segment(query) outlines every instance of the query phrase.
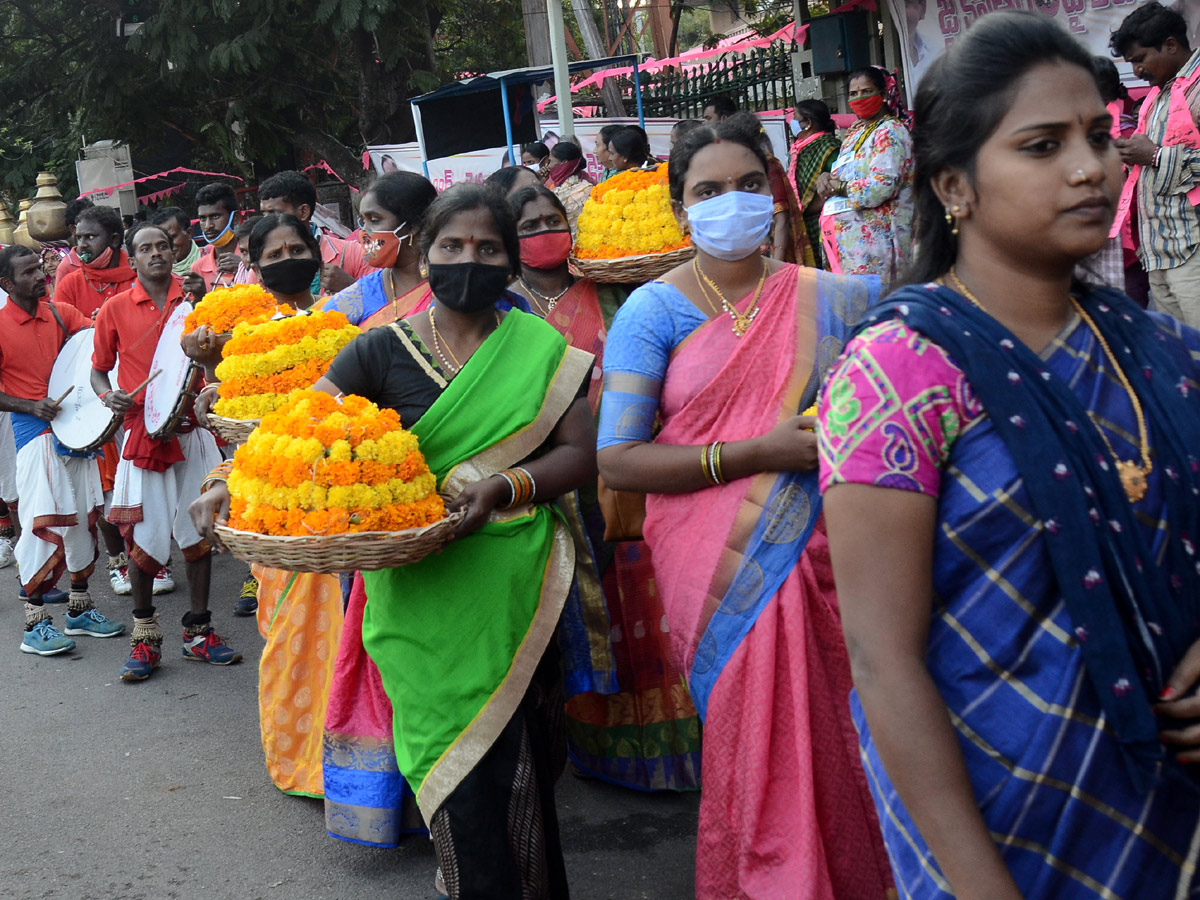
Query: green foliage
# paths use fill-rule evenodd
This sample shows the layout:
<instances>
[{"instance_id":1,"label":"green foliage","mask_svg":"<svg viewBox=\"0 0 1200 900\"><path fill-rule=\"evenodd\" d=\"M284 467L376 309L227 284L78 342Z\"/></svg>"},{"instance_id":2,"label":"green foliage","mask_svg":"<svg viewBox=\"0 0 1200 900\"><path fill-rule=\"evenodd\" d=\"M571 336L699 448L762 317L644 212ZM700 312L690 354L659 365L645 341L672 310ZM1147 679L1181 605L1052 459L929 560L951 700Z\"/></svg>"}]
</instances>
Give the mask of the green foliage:
<instances>
[{"instance_id":1,"label":"green foliage","mask_svg":"<svg viewBox=\"0 0 1200 900\"><path fill-rule=\"evenodd\" d=\"M294 150L310 150L351 180L362 175L358 160L364 143L405 141L413 137L408 97L434 88L465 71L485 71L525 64L520 0L150 0L145 22L131 38L118 37L112 0L4 0L0 10L0 188L16 197L30 194L37 171L47 166L58 175L65 195L74 190L74 160L84 140L119 139L132 145L134 164L163 150L177 134L191 143L190 166L236 172L248 178L290 162Z\"/></svg>"}]
</instances>

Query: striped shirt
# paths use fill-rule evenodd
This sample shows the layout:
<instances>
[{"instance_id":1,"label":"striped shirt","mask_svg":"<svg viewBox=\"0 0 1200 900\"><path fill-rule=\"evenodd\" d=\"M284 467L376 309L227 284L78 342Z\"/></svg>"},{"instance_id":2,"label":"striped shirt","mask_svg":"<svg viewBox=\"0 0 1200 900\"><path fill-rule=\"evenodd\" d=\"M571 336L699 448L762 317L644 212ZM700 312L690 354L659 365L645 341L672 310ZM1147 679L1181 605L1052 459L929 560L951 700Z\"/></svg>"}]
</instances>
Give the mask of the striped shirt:
<instances>
[{"instance_id":1,"label":"striped shirt","mask_svg":"<svg viewBox=\"0 0 1200 900\"><path fill-rule=\"evenodd\" d=\"M1138 226L1141 246L1138 252L1147 271L1175 268L1188 261L1200 245L1200 216L1187 198L1187 192L1200 184L1200 151L1179 145L1161 146L1165 135L1171 91L1169 83L1158 95L1146 121L1146 135L1160 147L1157 166L1146 166L1141 169L1137 187ZM1200 80L1188 91L1188 103L1194 119L1200 111ZM1176 77L1186 77L1200 67L1200 50L1196 50Z\"/></svg>"}]
</instances>

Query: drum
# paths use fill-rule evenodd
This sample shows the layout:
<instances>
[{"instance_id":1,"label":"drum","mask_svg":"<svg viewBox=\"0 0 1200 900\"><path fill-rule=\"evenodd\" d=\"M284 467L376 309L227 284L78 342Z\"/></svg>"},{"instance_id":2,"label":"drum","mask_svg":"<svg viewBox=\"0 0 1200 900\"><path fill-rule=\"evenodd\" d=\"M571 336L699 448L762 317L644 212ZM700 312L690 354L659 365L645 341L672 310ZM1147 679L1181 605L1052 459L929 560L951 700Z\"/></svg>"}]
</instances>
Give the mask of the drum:
<instances>
[{"instance_id":1,"label":"drum","mask_svg":"<svg viewBox=\"0 0 1200 900\"><path fill-rule=\"evenodd\" d=\"M144 421L147 433L153 438L164 439L172 435L179 427L192 409L203 370L185 355L181 345L181 338L184 333L186 316L192 311L192 305L185 301L175 309L165 324L159 339L150 369L150 375L159 370L159 375L151 380L145 389L144 402Z\"/></svg>"},{"instance_id":2,"label":"drum","mask_svg":"<svg viewBox=\"0 0 1200 900\"><path fill-rule=\"evenodd\" d=\"M90 384L92 365L94 329L88 328L78 332L67 340L55 361L49 380L47 393L52 400L67 394L60 402L60 412L50 424L54 436L69 449L81 452L89 452L97 450L114 436L123 417L104 406ZM109 376L115 385L117 368Z\"/></svg>"}]
</instances>

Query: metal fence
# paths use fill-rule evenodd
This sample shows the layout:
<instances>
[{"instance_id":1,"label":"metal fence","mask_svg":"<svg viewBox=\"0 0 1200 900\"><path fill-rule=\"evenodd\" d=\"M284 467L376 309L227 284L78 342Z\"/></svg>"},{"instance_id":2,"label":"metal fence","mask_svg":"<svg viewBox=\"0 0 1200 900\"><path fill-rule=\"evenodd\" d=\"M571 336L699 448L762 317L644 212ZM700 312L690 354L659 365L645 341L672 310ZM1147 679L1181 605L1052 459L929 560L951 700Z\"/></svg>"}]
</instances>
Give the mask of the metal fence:
<instances>
[{"instance_id":1,"label":"metal fence","mask_svg":"<svg viewBox=\"0 0 1200 900\"><path fill-rule=\"evenodd\" d=\"M719 58L714 61L680 69L670 68L642 77L642 96L646 117L698 118L702 114L705 101L717 95L728 95L741 110L758 111L792 107L795 102L790 43L779 41L767 47L755 49L746 54Z\"/></svg>"}]
</instances>

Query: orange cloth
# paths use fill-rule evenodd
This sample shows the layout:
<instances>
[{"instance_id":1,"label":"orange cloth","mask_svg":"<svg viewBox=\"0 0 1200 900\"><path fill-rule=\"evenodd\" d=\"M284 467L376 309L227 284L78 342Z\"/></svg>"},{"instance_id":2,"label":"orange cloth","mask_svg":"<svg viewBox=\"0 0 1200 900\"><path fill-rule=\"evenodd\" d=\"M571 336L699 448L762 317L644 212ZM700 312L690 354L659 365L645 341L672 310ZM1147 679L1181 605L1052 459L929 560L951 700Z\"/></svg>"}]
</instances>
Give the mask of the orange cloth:
<instances>
[{"instance_id":1,"label":"orange cloth","mask_svg":"<svg viewBox=\"0 0 1200 900\"><path fill-rule=\"evenodd\" d=\"M260 727L267 768L273 783L283 792L323 797L323 748L325 717L343 621L341 588L337 576L288 572L257 566L251 567L259 582L257 618L260 632L266 640L259 668Z\"/></svg>"},{"instance_id":2,"label":"orange cloth","mask_svg":"<svg viewBox=\"0 0 1200 900\"><path fill-rule=\"evenodd\" d=\"M55 273L54 291L57 291L58 285L60 285L65 277L72 272L80 270L81 264L75 249L71 248L61 259Z\"/></svg>"},{"instance_id":3,"label":"orange cloth","mask_svg":"<svg viewBox=\"0 0 1200 900\"><path fill-rule=\"evenodd\" d=\"M357 236L358 232L354 232L343 243L340 259L338 263L346 273L356 280L375 271L376 267L369 265L365 260L363 249Z\"/></svg>"},{"instance_id":4,"label":"orange cloth","mask_svg":"<svg viewBox=\"0 0 1200 900\"><path fill-rule=\"evenodd\" d=\"M13 397L34 401L46 399L49 378L58 354L67 338L54 317L47 300L40 300L35 315L30 316L10 299L0 310L0 390ZM73 334L91 325L91 321L72 306L57 307L68 333Z\"/></svg>"},{"instance_id":5,"label":"orange cloth","mask_svg":"<svg viewBox=\"0 0 1200 900\"><path fill-rule=\"evenodd\" d=\"M99 469L102 491L107 492L114 490L117 467L120 457L120 452L115 441L110 440L101 447L102 453L96 459Z\"/></svg>"},{"instance_id":6,"label":"orange cloth","mask_svg":"<svg viewBox=\"0 0 1200 900\"><path fill-rule=\"evenodd\" d=\"M91 319L103 304L117 294L130 288L136 276L130 266L127 252L121 249L117 265L102 270L88 266L72 271L58 280L54 301L61 307L69 304Z\"/></svg>"}]
</instances>

